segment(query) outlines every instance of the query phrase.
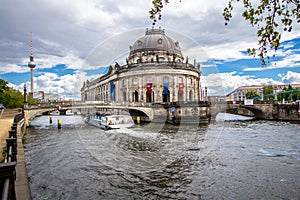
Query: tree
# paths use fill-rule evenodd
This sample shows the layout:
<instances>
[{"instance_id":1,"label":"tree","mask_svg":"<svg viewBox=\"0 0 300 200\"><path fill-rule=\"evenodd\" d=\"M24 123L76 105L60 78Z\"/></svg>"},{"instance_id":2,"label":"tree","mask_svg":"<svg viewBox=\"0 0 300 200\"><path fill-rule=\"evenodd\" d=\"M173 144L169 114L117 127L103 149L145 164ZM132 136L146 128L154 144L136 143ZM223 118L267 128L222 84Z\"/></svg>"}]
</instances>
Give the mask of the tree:
<instances>
[{"instance_id":1,"label":"tree","mask_svg":"<svg viewBox=\"0 0 300 200\"><path fill-rule=\"evenodd\" d=\"M257 32L258 42L259 46L258 49L253 48L247 50L248 54L254 56L257 54L260 58L262 65L265 66L267 61L269 61L270 56L268 53L271 49L277 51L280 45L281 33L285 31L291 32L294 25L300 22L300 4L299 0L274 0L270 1L266 0L261 0L257 6L253 6L250 0L243 0L243 6L245 10L242 14L245 20L249 22L252 26L257 28ZM223 16L225 20L225 24L226 26L232 17L233 3L235 1L239 2L239 0L229 0L228 6L224 8ZM271 56L275 56L274 54Z\"/></svg>"},{"instance_id":2,"label":"tree","mask_svg":"<svg viewBox=\"0 0 300 200\"><path fill-rule=\"evenodd\" d=\"M4 92L10 87L6 86L8 85L8 82L2 79L0 79L0 103L4 105L5 106L8 100Z\"/></svg>"},{"instance_id":3,"label":"tree","mask_svg":"<svg viewBox=\"0 0 300 200\"><path fill-rule=\"evenodd\" d=\"M8 82L2 79L0 79L0 103L4 105L7 108L17 108L22 106L23 100L23 94L19 91L12 88L8 87Z\"/></svg>"},{"instance_id":4,"label":"tree","mask_svg":"<svg viewBox=\"0 0 300 200\"><path fill-rule=\"evenodd\" d=\"M269 100L273 100L274 98L275 97L270 94L273 94L273 88L274 90L273 86L269 85L270 86L264 86L263 89L263 93L264 97L266 95L271 95L269 96L268 97ZM265 97L264 100L266 100Z\"/></svg>"},{"instance_id":5,"label":"tree","mask_svg":"<svg viewBox=\"0 0 300 200\"><path fill-rule=\"evenodd\" d=\"M7 87L8 83L8 82L2 79L0 79L0 93L9 88L8 87L8 85Z\"/></svg>"},{"instance_id":6,"label":"tree","mask_svg":"<svg viewBox=\"0 0 300 200\"><path fill-rule=\"evenodd\" d=\"M38 105L40 102L32 97L32 95L28 95L28 97L27 101L28 105Z\"/></svg>"},{"instance_id":7,"label":"tree","mask_svg":"<svg viewBox=\"0 0 300 200\"><path fill-rule=\"evenodd\" d=\"M153 8L151 8L150 12L149 10L150 15L150 19L154 20L153 21L153 24L154 26L157 20L158 17L158 20L161 20L161 11L163 7L163 3L162 0L152 0ZM164 3L167 4L169 3L169 0L164 0Z\"/></svg>"},{"instance_id":8,"label":"tree","mask_svg":"<svg viewBox=\"0 0 300 200\"><path fill-rule=\"evenodd\" d=\"M242 15L246 21L248 21L251 25L257 29L258 45L260 46L257 48L249 48L247 51L249 55L254 56L259 56L262 66L266 66L266 63L269 62L270 57L270 53L267 53L272 50L277 51L280 45L281 33L285 31L291 32L296 23L300 22L300 0L260 0L257 6L253 6L252 1L250 0L228 0L228 6L225 7L223 11L223 16L225 20L225 26L229 23L232 17L232 13L234 6L234 2L243 3L244 10L242 13ZM163 7L163 1L168 4L170 0L152 0L153 7L149 12L154 26L158 15L158 20L162 19L161 18L161 11ZM271 56L274 57L275 53Z\"/></svg>"},{"instance_id":9,"label":"tree","mask_svg":"<svg viewBox=\"0 0 300 200\"><path fill-rule=\"evenodd\" d=\"M23 101L23 96L21 92L17 90L10 88L4 91L4 92L6 99L6 100L5 104L4 104L6 108L18 108L22 107Z\"/></svg>"},{"instance_id":10,"label":"tree","mask_svg":"<svg viewBox=\"0 0 300 200\"><path fill-rule=\"evenodd\" d=\"M287 101L291 101L291 100L295 101L299 99L300 99L300 93L297 88L295 90L290 84L289 86L284 88L283 91L284 92L279 92L278 96L278 100L280 101L284 100L283 99ZM292 95L292 100L291 97L291 93Z\"/></svg>"},{"instance_id":11,"label":"tree","mask_svg":"<svg viewBox=\"0 0 300 200\"><path fill-rule=\"evenodd\" d=\"M268 86L264 86L263 89L263 93L264 95L273 94L273 90L274 90L273 86L269 85Z\"/></svg>"},{"instance_id":12,"label":"tree","mask_svg":"<svg viewBox=\"0 0 300 200\"><path fill-rule=\"evenodd\" d=\"M246 98L249 99L260 99L261 98L258 93L257 90L248 90L246 93Z\"/></svg>"}]
</instances>

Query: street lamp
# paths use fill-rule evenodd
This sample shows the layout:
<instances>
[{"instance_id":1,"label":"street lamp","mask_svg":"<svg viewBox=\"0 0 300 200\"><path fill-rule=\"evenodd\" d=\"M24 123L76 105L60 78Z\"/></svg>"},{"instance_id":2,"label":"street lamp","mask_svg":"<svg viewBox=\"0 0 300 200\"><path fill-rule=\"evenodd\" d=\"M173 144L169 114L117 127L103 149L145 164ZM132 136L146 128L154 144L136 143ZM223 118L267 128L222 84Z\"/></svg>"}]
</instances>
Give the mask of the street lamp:
<instances>
[{"instance_id":1,"label":"street lamp","mask_svg":"<svg viewBox=\"0 0 300 200\"><path fill-rule=\"evenodd\" d=\"M27 103L27 91L26 84L24 84L24 92L23 96L24 94L24 99L23 103Z\"/></svg>"},{"instance_id":2,"label":"street lamp","mask_svg":"<svg viewBox=\"0 0 300 200\"><path fill-rule=\"evenodd\" d=\"M205 101L208 101L207 94L207 86L205 86Z\"/></svg>"},{"instance_id":3,"label":"street lamp","mask_svg":"<svg viewBox=\"0 0 300 200\"><path fill-rule=\"evenodd\" d=\"M274 93L275 91L274 97L274 101L277 101L277 85L275 83L274 88Z\"/></svg>"}]
</instances>

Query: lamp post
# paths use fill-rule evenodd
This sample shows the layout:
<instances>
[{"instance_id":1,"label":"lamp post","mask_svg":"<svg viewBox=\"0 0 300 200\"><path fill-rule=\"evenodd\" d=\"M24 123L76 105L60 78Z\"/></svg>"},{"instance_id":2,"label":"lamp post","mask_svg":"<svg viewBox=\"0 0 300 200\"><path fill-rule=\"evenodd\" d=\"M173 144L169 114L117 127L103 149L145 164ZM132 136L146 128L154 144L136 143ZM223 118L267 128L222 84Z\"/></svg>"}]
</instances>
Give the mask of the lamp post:
<instances>
[{"instance_id":1,"label":"lamp post","mask_svg":"<svg viewBox=\"0 0 300 200\"><path fill-rule=\"evenodd\" d=\"M274 97L274 101L277 101L277 85L275 83L274 88L274 93L275 91Z\"/></svg>"},{"instance_id":2,"label":"lamp post","mask_svg":"<svg viewBox=\"0 0 300 200\"><path fill-rule=\"evenodd\" d=\"M26 84L24 84L24 99L23 103L26 104L27 102L27 91Z\"/></svg>"},{"instance_id":3,"label":"lamp post","mask_svg":"<svg viewBox=\"0 0 300 200\"><path fill-rule=\"evenodd\" d=\"M24 84L24 91L23 95L24 93L24 98L22 107L22 111L23 117L25 114L24 110L27 108L27 101L28 103L27 98L27 91L26 84Z\"/></svg>"},{"instance_id":4,"label":"lamp post","mask_svg":"<svg viewBox=\"0 0 300 200\"><path fill-rule=\"evenodd\" d=\"M208 101L207 94L207 86L205 86L205 101Z\"/></svg>"}]
</instances>

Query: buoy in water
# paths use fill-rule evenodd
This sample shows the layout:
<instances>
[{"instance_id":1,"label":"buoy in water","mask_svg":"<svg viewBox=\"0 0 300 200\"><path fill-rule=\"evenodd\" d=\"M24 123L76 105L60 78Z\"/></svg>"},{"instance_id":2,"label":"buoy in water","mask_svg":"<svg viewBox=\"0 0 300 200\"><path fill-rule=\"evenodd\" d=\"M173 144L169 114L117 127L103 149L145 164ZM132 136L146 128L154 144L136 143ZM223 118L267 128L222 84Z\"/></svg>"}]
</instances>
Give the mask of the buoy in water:
<instances>
[{"instance_id":1,"label":"buoy in water","mask_svg":"<svg viewBox=\"0 0 300 200\"><path fill-rule=\"evenodd\" d=\"M58 129L61 129L61 125L62 121L61 119L58 119Z\"/></svg>"},{"instance_id":2,"label":"buoy in water","mask_svg":"<svg viewBox=\"0 0 300 200\"><path fill-rule=\"evenodd\" d=\"M140 116L137 116L137 124L140 124Z\"/></svg>"},{"instance_id":3,"label":"buoy in water","mask_svg":"<svg viewBox=\"0 0 300 200\"><path fill-rule=\"evenodd\" d=\"M49 119L49 123L52 124L52 116L50 116Z\"/></svg>"}]
</instances>

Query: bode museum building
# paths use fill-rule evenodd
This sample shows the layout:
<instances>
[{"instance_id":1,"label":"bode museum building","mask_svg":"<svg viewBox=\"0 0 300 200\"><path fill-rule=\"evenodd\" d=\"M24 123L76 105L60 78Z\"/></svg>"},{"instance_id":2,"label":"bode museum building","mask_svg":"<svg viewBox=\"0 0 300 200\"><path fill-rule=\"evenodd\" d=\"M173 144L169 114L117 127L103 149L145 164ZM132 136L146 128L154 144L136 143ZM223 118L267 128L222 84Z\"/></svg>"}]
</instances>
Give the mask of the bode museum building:
<instances>
[{"instance_id":1,"label":"bode museum building","mask_svg":"<svg viewBox=\"0 0 300 200\"><path fill-rule=\"evenodd\" d=\"M139 38L129 47L130 51L125 64L121 66L117 63L110 66L108 72L100 77L92 81L85 81L81 90L81 97L83 101L97 101L100 103L112 103L144 106L155 103L167 104L173 102L197 102L202 100L202 93L200 84L201 66L197 65L195 60L190 64L188 57L184 58L181 51L179 42L174 40L166 35L164 29L147 29L144 36Z\"/></svg>"}]
</instances>

